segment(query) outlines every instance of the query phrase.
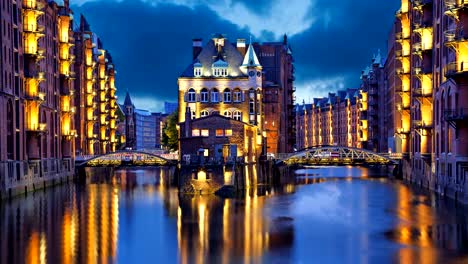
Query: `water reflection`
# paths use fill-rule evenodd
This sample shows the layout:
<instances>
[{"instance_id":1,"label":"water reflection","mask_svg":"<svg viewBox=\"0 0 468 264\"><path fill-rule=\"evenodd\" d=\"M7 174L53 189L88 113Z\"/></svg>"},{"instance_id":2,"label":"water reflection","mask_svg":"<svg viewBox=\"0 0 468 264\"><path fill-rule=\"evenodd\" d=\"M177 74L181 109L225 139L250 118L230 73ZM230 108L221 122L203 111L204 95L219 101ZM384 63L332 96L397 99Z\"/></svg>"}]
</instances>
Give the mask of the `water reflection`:
<instances>
[{"instance_id":1,"label":"water reflection","mask_svg":"<svg viewBox=\"0 0 468 264\"><path fill-rule=\"evenodd\" d=\"M179 196L171 173L166 169L126 170L117 171L112 177L94 174L86 186L72 184L40 192L2 204L0 208L0 263L139 263L143 262L184 263L305 263L313 259L319 262L352 262L371 263L379 261L410 263L437 263L455 261L468 261L468 234L466 209L406 185L378 177L380 174L369 169L341 168L310 168L289 176L278 186L262 185L267 180L254 168L246 168L244 181L251 187L237 199L223 199L213 196Z\"/></svg>"}]
</instances>

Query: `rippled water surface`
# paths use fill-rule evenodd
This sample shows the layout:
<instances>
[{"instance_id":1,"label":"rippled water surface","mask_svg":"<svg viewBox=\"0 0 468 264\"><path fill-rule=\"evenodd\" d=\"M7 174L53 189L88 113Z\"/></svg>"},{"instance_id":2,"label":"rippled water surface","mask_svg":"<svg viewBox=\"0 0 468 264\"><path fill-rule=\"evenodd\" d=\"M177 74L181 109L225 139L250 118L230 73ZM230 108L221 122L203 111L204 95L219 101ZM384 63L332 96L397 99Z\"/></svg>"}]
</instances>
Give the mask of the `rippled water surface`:
<instances>
[{"instance_id":1,"label":"rippled water surface","mask_svg":"<svg viewBox=\"0 0 468 264\"><path fill-rule=\"evenodd\" d=\"M92 177L86 185L65 185L18 198L0 205L0 263L313 263L468 263L468 213L466 208L395 181L379 177L375 172L361 168L328 167L304 169L288 176L286 182L278 186L253 188L237 199L223 199L213 196L179 196L176 189L170 186L170 175L164 169L121 170L109 177Z\"/></svg>"}]
</instances>

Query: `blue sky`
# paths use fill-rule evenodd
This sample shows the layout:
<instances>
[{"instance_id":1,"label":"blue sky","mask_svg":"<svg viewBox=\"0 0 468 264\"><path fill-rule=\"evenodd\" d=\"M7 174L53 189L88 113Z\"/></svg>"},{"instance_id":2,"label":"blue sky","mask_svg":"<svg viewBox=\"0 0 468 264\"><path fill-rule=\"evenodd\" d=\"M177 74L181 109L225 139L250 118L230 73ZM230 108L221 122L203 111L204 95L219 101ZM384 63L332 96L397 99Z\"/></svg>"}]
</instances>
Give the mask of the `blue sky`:
<instances>
[{"instance_id":1,"label":"blue sky","mask_svg":"<svg viewBox=\"0 0 468 264\"><path fill-rule=\"evenodd\" d=\"M373 55L379 49L386 52L387 40L394 18L394 13L398 8L400 1L350 0L172 0L70 0L77 20L80 13L84 14L92 28L102 40L106 49L110 50L118 71L117 84L119 100L123 100L124 93L128 88L137 107L154 111L160 111L164 101L177 101L177 78L191 61L191 52L192 38L202 37L206 43L212 33L224 33L233 41L238 38L248 39L251 34L254 41L280 41L284 33L288 34L295 58L297 97L300 102L325 95L338 89L358 87L360 72L370 61Z\"/></svg>"}]
</instances>

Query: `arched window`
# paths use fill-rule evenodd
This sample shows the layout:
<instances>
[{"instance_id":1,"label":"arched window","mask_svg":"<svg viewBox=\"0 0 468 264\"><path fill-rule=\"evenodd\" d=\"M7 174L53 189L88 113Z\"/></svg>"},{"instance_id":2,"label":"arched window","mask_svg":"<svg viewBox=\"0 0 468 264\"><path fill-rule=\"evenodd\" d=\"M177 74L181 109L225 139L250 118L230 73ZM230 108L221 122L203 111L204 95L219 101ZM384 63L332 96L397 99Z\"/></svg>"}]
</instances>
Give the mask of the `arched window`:
<instances>
[{"instance_id":1,"label":"arched window","mask_svg":"<svg viewBox=\"0 0 468 264\"><path fill-rule=\"evenodd\" d=\"M191 113L191 119L195 119L196 117L196 113L197 112L193 111Z\"/></svg>"},{"instance_id":2,"label":"arched window","mask_svg":"<svg viewBox=\"0 0 468 264\"><path fill-rule=\"evenodd\" d=\"M208 90L205 88L204 87L201 91L201 100L199 101L204 102L208 102Z\"/></svg>"},{"instance_id":3,"label":"arched window","mask_svg":"<svg viewBox=\"0 0 468 264\"><path fill-rule=\"evenodd\" d=\"M223 94L223 101L226 102L231 102L231 90L229 88L225 88L227 89L224 89Z\"/></svg>"},{"instance_id":4,"label":"arched window","mask_svg":"<svg viewBox=\"0 0 468 264\"><path fill-rule=\"evenodd\" d=\"M15 141L14 140L14 130L13 113L13 109L12 102L8 100L7 107L7 155L7 159L12 160L14 159L14 149L13 145Z\"/></svg>"},{"instance_id":5,"label":"arched window","mask_svg":"<svg viewBox=\"0 0 468 264\"><path fill-rule=\"evenodd\" d=\"M240 121L242 121L242 112L240 111L235 111L233 114L233 119Z\"/></svg>"},{"instance_id":6,"label":"arched window","mask_svg":"<svg viewBox=\"0 0 468 264\"><path fill-rule=\"evenodd\" d=\"M209 115L209 112L207 110L203 110L200 112L200 116L203 117L205 117Z\"/></svg>"},{"instance_id":7,"label":"arched window","mask_svg":"<svg viewBox=\"0 0 468 264\"><path fill-rule=\"evenodd\" d=\"M232 112L228 111L224 111L223 115L227 117L232 118Z\"/></svg>"},{"instance_id":8,"label":"arched window","mask_svg":"<svg viewBox=\"0 0 468 264\"><path fill-rule=\"evenodd\" d=\"M233 96L233 102L241 102L242 100L242 93L240 89L239 88L235 88L237 89L234 89Z\"/></svg>"},{"instance_id":9,"label":"arched window","mask_svg":"<svg viewBox=\"0 0 468 264\"><path fill-rule=\"evenodd\" d=\"M215 87L211 92L211 102L217 103L218 101L219 103L219 93L217 89Z\"/></svg>"},{"instance_id":10,"label":"arched window","mask_svg":"<svg viewBox=\"0 0 468 264\"><path fill-rule=\"evenodd\" d=\"M196 93L194 89L192 88L190 88L188 92L188 96L187 101L190 102L195 102L196 100Z\"/></svg>"}]
</instances>

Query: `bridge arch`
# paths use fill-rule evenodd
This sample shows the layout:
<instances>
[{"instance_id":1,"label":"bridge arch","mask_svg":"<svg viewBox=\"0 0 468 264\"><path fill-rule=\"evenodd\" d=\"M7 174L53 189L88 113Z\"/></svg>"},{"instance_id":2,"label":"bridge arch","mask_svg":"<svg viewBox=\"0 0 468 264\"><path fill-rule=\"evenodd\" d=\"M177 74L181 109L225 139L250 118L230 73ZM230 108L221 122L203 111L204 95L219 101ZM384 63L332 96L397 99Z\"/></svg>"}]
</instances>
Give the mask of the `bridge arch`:
<instances>
[{"instance_id":1,"label":"bridge arch","mask_svg":"<svg viewBox=\"0 0 468 264\"><path fill-rule=\"evenodd\" d=\"M122 151L118 152L110 153L93 157L80 163L75 166L78 167L114 167L126 165L131 166L159 166L172 165L173 161L152 153L137 151Z\"/></svg>"},{"instance_id":2,"label":"bridge arch","mask_svg":"<svg viewBox=\"0 0 468 264\"><path fill-rule=\"evenodd\" d=\"M312 147L301 150L292 154L285 158L278 160L276 164L297 165L391 165L397 162L382 155L368 150L350 147L334 146L320 146L318 147Z\"/></svg>"}]
</instances>

